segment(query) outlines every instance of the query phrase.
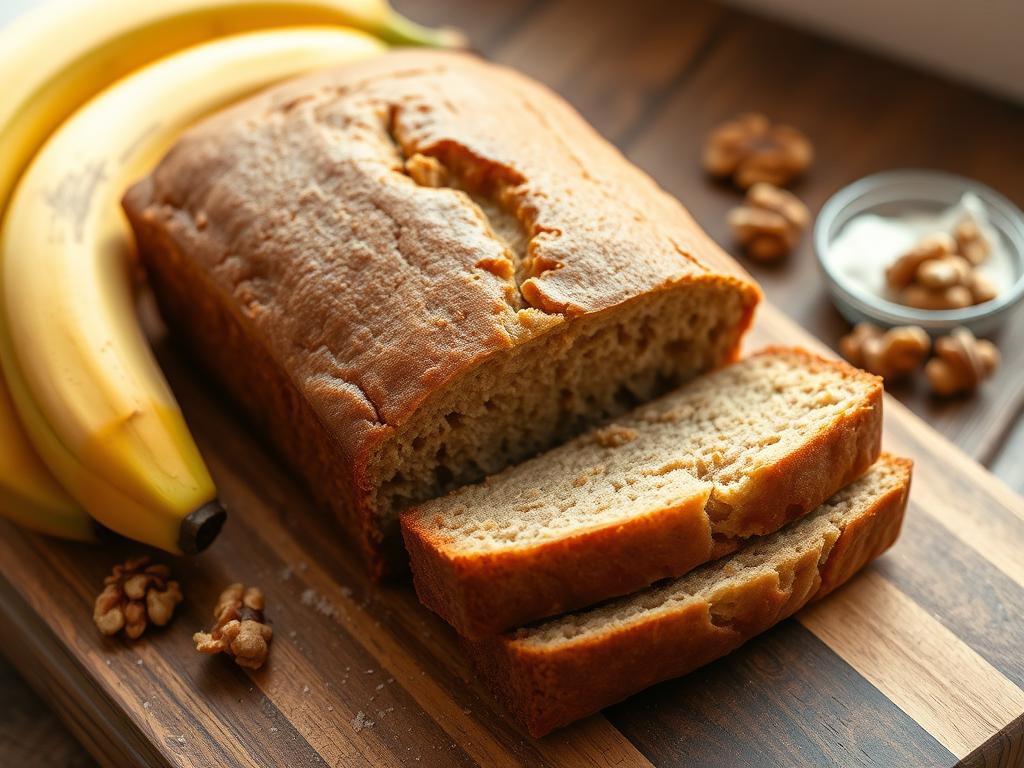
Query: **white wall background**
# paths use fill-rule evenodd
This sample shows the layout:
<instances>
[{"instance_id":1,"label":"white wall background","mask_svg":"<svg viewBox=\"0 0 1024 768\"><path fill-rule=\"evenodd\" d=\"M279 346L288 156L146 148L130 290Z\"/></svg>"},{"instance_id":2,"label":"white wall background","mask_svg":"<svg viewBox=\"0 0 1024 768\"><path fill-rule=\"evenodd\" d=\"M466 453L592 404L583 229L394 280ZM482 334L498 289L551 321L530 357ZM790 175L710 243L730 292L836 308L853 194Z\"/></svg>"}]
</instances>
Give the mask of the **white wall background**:
<instances>
[{"instance_id":1,"label":"white wall background","mask_svg":"<svg viewBox=\"0 0 1024 768\"><path fill-rule=\"evenodd\" d=\"M1024 0L726 0L732 4L794 23L918 65L989 90L1024 104ZM43 0L0 0L0 25L9 20L22 10L37 4ZM137 0L141 2L157 2L161 0ZM86 3L102 0L77 0Z\"/></svg>"},{"instance_id":2,"label":"white wall background","mask_svg":"<svg viewBox=\"0 0 1024 768\"><path fill-rule=\"evenodd\" d=\"M37 0L0 0L0 26L8 21L21 11L30 7L36 4Z\"/></svg>"},{"instance_id":3,"label":"white wall background","mask_svg":"<svg viewBox=\"0 0 1024 768\"><path fill-rule=\"evenodd\" d=\"M983 88L1024 104L1024 0L725 0L732 4L781 19L938 72Z\"/></svg>"}]
</instances>

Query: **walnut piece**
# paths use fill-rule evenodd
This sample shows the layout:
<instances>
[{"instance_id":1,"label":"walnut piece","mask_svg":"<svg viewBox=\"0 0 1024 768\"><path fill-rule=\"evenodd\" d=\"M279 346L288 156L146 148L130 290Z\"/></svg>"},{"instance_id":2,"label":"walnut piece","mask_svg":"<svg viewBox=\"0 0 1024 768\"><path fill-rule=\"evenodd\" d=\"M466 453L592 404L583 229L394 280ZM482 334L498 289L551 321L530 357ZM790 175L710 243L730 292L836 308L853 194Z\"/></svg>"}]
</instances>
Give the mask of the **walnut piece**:
<instances>
[{"instance_id":1,"label":"walnut piece","mask_svg":"<svg viewBox=\"0 0 1024 768\"><path fill-rule=\"evenodd\" d=\"M253 587L247 589L240 583L235 583L226 588L220 596L214 611L215 624L209 633L197 632L192 636L198 652L207 654L226 653L233 657L239 666L257 670L266 662L273 633L264 616L264 598L260 589Z\"/></svg>"},{"instance_id":2,"label":"walnut piece","mask_svg":"<svg viewBox=\"0 0 1024 768\"><path fill-rule=\"evenodd\" d=\"M919 270L926 261L934 259L940 259L955 254L956 250L956 243L952 236L944 232L937 232L923 238L910 250L896 259L886 270L886 278L890 287L896 290L900 290L905 288L915 281Z\"/></svg>"},{"instance_id":3,"label":"walnut piece","mask_svg":"<svg viewBox=\"0 0 1024 768\"><path fill-rule=\"evenodd\" d=\"M810 214L806 206L794 194L764 182L752 186L748 191L743 204L730 212L728 219L734 237L751 257L761 261L774 261L788 254L800 239L810 220Z\"/></svg>"},{"instance_id":4,"label":"walnut piece","mask_svg":"<svg viewBox=\"0 0 1024 768\"><path fill-rule=\"evenodd\" d=\"M938 258L930 259L920 264L916 272L916 282L925 288L939 290L965 285L973 273L971 263L961 256L954 254Z\"/></svg>"},{"instance_id":5,"label":"walnut piece","mask_svg":"<svg viewBox=\"0 0 1024 768\"><path fill-rule=\"evenodd\" d=\"M897 258L886 270L886 279L890 288L897 292L898 299L902 304L920 309L933 310L959 309L992 300L998 295L995 286L975 269L988 253L990 246L973 219L965 218L957 225L952 235L945 232L937 232L924 237L911 249Z\"/></svg>"},{"instance_id":6,"label":"walnut piece","mask_svg":"<svg viewBox=\"0 0 1024 768\"><path fill-rule=\"evenodd\" d=\"M975 390L983 380L989 377L999 365L1000 357L998 350L990 341L977 339L968 329L961 327L953 330L950 335L937 340L935 346L935 357L928 361L925 369L926 375L935 394L946 396L969 393Z\"/></svg>"},{"instance_id":7,"label":"walnut piece","mask_svg":"<svg viewBox=\"0 0 1024 768\"><path fill-rule=\"evenodd\" d=\"M998 291L993 283L987 278L976 270L973 270L964 284L971 290L974 304L978 304L993 300L997 297Z\"/></svg>"},{"instance_id":8,"label":"walnut piece","mask_svg":"<svg viewBox=\"0 0 1024 768\"><path fill-rule=\"evenodd\" d=\"M767 182L781 187L806 171L813 158L813 148L807 137L795 128L779 124L773 125L763 114L743 114L718 126L709 134L704 147L703 166L710 175L722 178L730 177L737 186L746 189L759 182Z\"/></svg>"},{"instance_id":9,"label":"walnut piece","mask_svg":"<svg viewBox=\"0 0 1024 768\"><path fill-rule=\"evenodd\" d=\"M904 305L920 309L931 310L940 310L966 308L974 303L970 289L962 285L954 285L946 288L936 289L931 289L919 284L911 284L900 293L900 300Z\"/></svg>"},{"instance_id":10,"label":"walnut piece","mask_svg":"<svg viewBox=\"0 0 1024 768\"><path fill-rule=\"evenodd\" d=\"M840 352L853 364L888 380L904 377L916 370L924 360L931 347L930 338L924 330L917 326L901 326L885 331L869 323L858 323L851 332L840 340Z\"/></svg>"},{"instance_id":11,"label":"walnut piece","mask_svg":"<svg viewBox=\"0 0 1024 768\"><path fill-rule=\"evenodd\" d=\"M970 217L966 217L959 222L954 229L953 236L957 245L957 251L973 265L977 265L983 262L990 252L991 245L974 219Z\"/></svg>"},{"instance_id":12,"label":"walnut piece","mask_svg":"<svg viewBox=\"0 0 1024 768\"><path fill-rule=\"evenodd\" d=\"M128 560L122 565L116 565L110 575L104 580L105 587L95 601L93 618L96 625L104 635L113 635L123 630L128 638L134 640L143 634L148 623L160 626L167 624L172 617L175 608L183 599L178 582L170 579L170 569L164 564L151 564L148 555Z\"/></svg>"}]
</instances>

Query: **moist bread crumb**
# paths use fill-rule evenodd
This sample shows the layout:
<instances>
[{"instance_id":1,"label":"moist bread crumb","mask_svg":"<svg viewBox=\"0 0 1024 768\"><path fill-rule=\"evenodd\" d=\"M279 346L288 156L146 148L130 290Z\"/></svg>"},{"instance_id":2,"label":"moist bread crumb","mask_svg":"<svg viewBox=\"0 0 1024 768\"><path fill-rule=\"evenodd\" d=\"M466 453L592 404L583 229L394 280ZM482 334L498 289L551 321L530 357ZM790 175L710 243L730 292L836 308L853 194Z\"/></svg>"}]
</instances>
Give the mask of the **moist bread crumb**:
<instances>
[{"instance_id":1,"label":"moist bread crumb","mask_svg":"<svg viewBox=\"0 0 1024 768\"><path fill-rule=\"evenodd\" d=\"M491 474L734 358L760 294L748 276L703 233L685 210L599 136L555 94L524 77L465 54L408 50L294 80L227 110L189 130L149 176L129 190L124 202L163 315L308 483L320 502L336 511L377 575L403 566L397 514L404 507Z\"/></svg>"}]
</instances>

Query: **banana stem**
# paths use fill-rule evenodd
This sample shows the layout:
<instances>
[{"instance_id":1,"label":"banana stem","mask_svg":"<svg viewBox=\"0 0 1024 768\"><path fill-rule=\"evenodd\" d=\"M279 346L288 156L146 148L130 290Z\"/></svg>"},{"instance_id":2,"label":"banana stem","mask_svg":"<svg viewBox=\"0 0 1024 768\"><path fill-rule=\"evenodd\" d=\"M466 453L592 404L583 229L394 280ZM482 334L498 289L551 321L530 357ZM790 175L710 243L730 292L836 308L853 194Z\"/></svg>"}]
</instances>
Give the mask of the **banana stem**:
<instances>
[{"instance_id":1,"label":"banana stem","mask_svg":"<svg viewBox=\"0 0 1024 768\"><path fill-rule=\"evenodd\" d=\"M468 48L468 40L462 32L450 27L432 28L421 25L396 12L392 11L384 22L373 30L374 34L389 44L397 46L419 46L460 49Z\"/></svg>"},{"instance_id":2,"label":"banana stem","mask_svg":"<svg viewBox=\"0 0 1024 768\"><path fill-rule=\"evenodd\" d=\"M219 500L215 499L192 512L183 519L180 526L178 545L182 552L189 555L197 554L207 548L217 536L226 520L227 514Z\"/></svg>"}]
</instances>

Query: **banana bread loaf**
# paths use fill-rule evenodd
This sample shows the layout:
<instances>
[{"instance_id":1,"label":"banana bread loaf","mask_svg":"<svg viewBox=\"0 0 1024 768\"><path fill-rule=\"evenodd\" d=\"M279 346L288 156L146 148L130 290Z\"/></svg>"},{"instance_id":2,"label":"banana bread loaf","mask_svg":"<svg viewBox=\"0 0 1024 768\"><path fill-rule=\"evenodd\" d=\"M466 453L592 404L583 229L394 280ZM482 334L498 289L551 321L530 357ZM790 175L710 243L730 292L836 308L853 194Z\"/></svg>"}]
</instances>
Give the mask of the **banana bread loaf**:
<instances>
[{"instance_id":1,"label":"banana bread loaf","mask_svg":"<svg viewBox=\"0 0 1024 768\"><path fill-rule=\"evenodd\" d=\"M698 374L732 360L760 295L753 282L698 227L684 209L603 140L555 94L519 75L460 53L394 52L287 83L216 115L188 132L148 177L129 190L124 203L164 316L307 481L318 500L338 513L377 575L404 562L396 514L403 508L502 469Z\"/></svg>"}]
</instances>

